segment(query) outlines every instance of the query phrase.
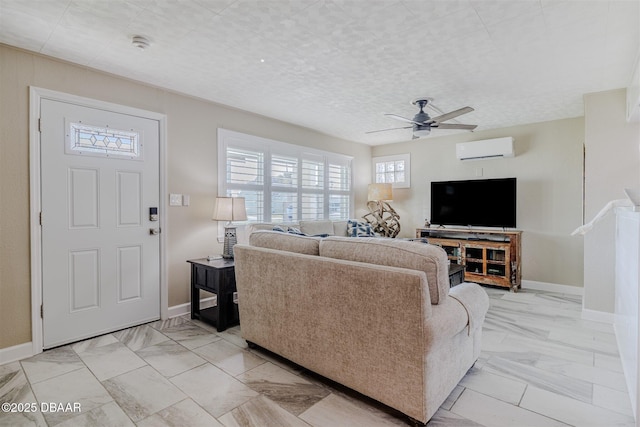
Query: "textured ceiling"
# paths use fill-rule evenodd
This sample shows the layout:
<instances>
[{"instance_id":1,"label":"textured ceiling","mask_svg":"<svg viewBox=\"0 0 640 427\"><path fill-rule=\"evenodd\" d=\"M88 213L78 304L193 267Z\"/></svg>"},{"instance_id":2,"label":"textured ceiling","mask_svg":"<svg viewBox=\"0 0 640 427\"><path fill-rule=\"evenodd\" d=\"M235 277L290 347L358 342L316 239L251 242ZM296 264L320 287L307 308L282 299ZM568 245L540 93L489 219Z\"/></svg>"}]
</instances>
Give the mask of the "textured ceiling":
<instances>
[{"instance_id":1,"label":"textured ceiling","mask_svg":"<svg viewBox=\"0 0 640 427\"><path fill-rule=\"evenodd\" d=\"M409 101L420 96L430 96L441 113L471 105L476 111L458 118L459 122L477 124L480 130L584 115L582 94L628 86L640 48L640 3L636 0L595 1L521 0L403 0L291 0L0 0L0 42L314 129L327 134L372 145L410 140L411 129L370 134L366 131L403 126L382 113L392 113L411 118L418 111ZM153 42L145 52L131 46L131 36L144 35ZM432 135L441 135L457 131L432 131Z\"/></svg>"}]
</instances>

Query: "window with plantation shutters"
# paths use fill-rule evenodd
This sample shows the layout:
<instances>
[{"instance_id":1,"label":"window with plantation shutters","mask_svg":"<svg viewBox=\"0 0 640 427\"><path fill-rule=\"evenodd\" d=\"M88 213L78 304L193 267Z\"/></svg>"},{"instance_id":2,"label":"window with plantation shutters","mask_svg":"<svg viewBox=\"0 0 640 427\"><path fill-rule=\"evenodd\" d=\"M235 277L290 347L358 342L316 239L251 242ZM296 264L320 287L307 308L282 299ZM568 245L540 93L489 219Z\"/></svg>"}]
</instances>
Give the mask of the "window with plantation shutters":
<instances>
[{"instance_id":1,"label":"window with plantation shutters","mask_svg":"<svg viewBox=\"0 0 640 427\"><path fill-rule=\"evenodd\" d=\"M350 205L348 202L352 196L351 167L351 162L338 161L340 159L335 159L329 162L328 171L329 216L329 219L334 220L350 218L350 213L347 209Z\"/></svg>"},{"instance_id":2,"label":"window with plantation shutters","mask_svg":"<svg viewBox=\"0 0 640 427\"><path fill-rule=\"evenodd\" d=\"M264 153L254 150L238 147L228 147L225 153L225 164L222 170L224 174L223 179L226 185L225 191L218 194L225 194L228 196L245 197L245 203L248 219L256 221L262 221L264 217L264 173L265 169L264 158Z\"/></svg>"},{"instance_id":3,"label":"window with plantation shutters","mask_svg":"<svg viewBox=\"0 0 640 427\"><path fill-rule=\"evenodd\" d=\"M271 155L271 171L270 175L271 187L271 222L289 222L294 221L297 217L298 196L297 192L299 163L298 158L275 153Z\"/></svg>"},{"instance_id":4,"label":"window with plantation shutters","mask_svg":"<svg viewBox=\"0 0 640 427\"><path fill-rule=\"evenodd\" d=\"M301 220L317 220L325 218L325 161L323 156L304 153L301 162L302 166L301 195Z\"/></svg>"},{"instance_id":5,"label":"window with plantation shutters","mask_svg":"<svg viewBox=\"0 0 640 427\"><path fill-rule=\"evenodd\" d=\"M344 155L312 149L218 128L219 194L223 195L246 198L247 217L249 222L293 222L301 220L317 220L326 219L337 220L350 218L353 204L351 169L352 158Z\"/></svg>"}]
</instances>

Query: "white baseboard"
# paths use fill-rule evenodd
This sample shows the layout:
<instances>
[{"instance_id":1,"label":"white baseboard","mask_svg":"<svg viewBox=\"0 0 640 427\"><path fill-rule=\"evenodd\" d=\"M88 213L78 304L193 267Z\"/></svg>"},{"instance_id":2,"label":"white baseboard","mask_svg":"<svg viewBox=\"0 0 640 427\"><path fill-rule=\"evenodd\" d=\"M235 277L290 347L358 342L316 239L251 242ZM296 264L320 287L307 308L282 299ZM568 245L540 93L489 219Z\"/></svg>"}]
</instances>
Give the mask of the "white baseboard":
<instances>
[{"instance_id":1,"label":"white baseboard","mask_svg":"<svg viewBox=\"0 0 640 427\"><path fill-rule=\"evenodd\" d=\"M584 288L575 286L557 284L553 283L543 282L528 280L522 280L521 285L523 289L541 290L550 292L567 294L572 295L577 295L584 296Z\"/></svg>"},{"instance_id":2,"label":"white baseboard","mask_svg":"<svg viewBox=\"0 0 640 427\"><path fill-rule=\"evenodd\" d=\"M2 349L0 349L0 365L6 364L12 362L23 359L33 356L33 345L31 341L26 343Z\"/></svg>"},{"instance_id":3,"label":"white baseboard","mask_svg":"<svg viewBox=\"0 0 640 427\"><path fill-rule=\"evenodd\" d=\"M186 303L174 306L168 308L168 317L172 318L184 315L186 314L190 314L191 310L191 303ZM200 309L205 309L216 305L216 295L211 297L205 298L200 300Z\"/></svg>"},{"instance_id":4,"label":"white baseboard","mask_svg":"<svg viewBox=\"0 0 640 427\"><path fill-rule=\"evenodd\" d=\"M584 320L594 321L597 322L610 324L614 324L615 318L615 314L613 313L599 311L582 308L582 312L581 317Z\"/></svg>"}]
</instances>

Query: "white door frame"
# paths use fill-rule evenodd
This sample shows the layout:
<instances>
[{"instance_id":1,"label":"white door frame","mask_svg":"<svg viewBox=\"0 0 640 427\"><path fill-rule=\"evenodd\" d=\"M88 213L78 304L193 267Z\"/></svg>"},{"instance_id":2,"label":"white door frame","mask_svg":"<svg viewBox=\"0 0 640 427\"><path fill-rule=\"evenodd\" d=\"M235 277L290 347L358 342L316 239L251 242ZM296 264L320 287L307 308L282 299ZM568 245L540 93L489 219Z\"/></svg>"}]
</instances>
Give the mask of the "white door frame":
<instances>
[{"instance_id":1,"label":"white door frame","mask_svg":"<svg viewBox=\"0 0 640 427\"><path fill-rule=\"evenodd\" d=\"M160 240L160 315L163 320L168 317L168 295L166 249L167 221L168 209L166 209L166 129L167 119L165 114L135 108L31 86L30 91L29 133L30 189L30 232L31 314L32 342L32 351L34 355L43 352L43 320L40 315L40 308L42 304L42 236L40 223L41 201L41 184L40 139L39 123L40 115L40 104L42 99L71 103L89 108L100 109L159 121L159 186L160 192L159 203L161 207L159 225L162 231L159 236Z\"/></svg>"}]
</instances>

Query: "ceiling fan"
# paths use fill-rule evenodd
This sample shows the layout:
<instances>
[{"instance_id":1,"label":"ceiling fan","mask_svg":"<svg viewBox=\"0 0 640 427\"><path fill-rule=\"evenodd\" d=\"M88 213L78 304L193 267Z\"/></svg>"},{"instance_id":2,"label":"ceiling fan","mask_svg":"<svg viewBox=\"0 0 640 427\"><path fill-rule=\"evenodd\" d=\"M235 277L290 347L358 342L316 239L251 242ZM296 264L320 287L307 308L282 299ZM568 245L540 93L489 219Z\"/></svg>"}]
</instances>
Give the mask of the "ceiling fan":
<instances>
[{"instance_id":1,"label":"ceiling fan","mask_svg":"<svg viewBox=\"0 0 640 427\"><path fill-rule=\"evenodd\" d=\"M414 100L411 104L419 106L420 110L412 119L393 114L384 114L390 118L412 124L412 126L408 126L396 128L392 128L366 132L367 134L392 130L413 128L413 139L415 139L429 135L432 129L456 129L473 131L478 125L473 125L453 123L443 123L443 122L475 110L471 107L465 107L431 118L428 114L424 112L424 108L431 100L425 97Z\"/></svg>"}]
</instances>

